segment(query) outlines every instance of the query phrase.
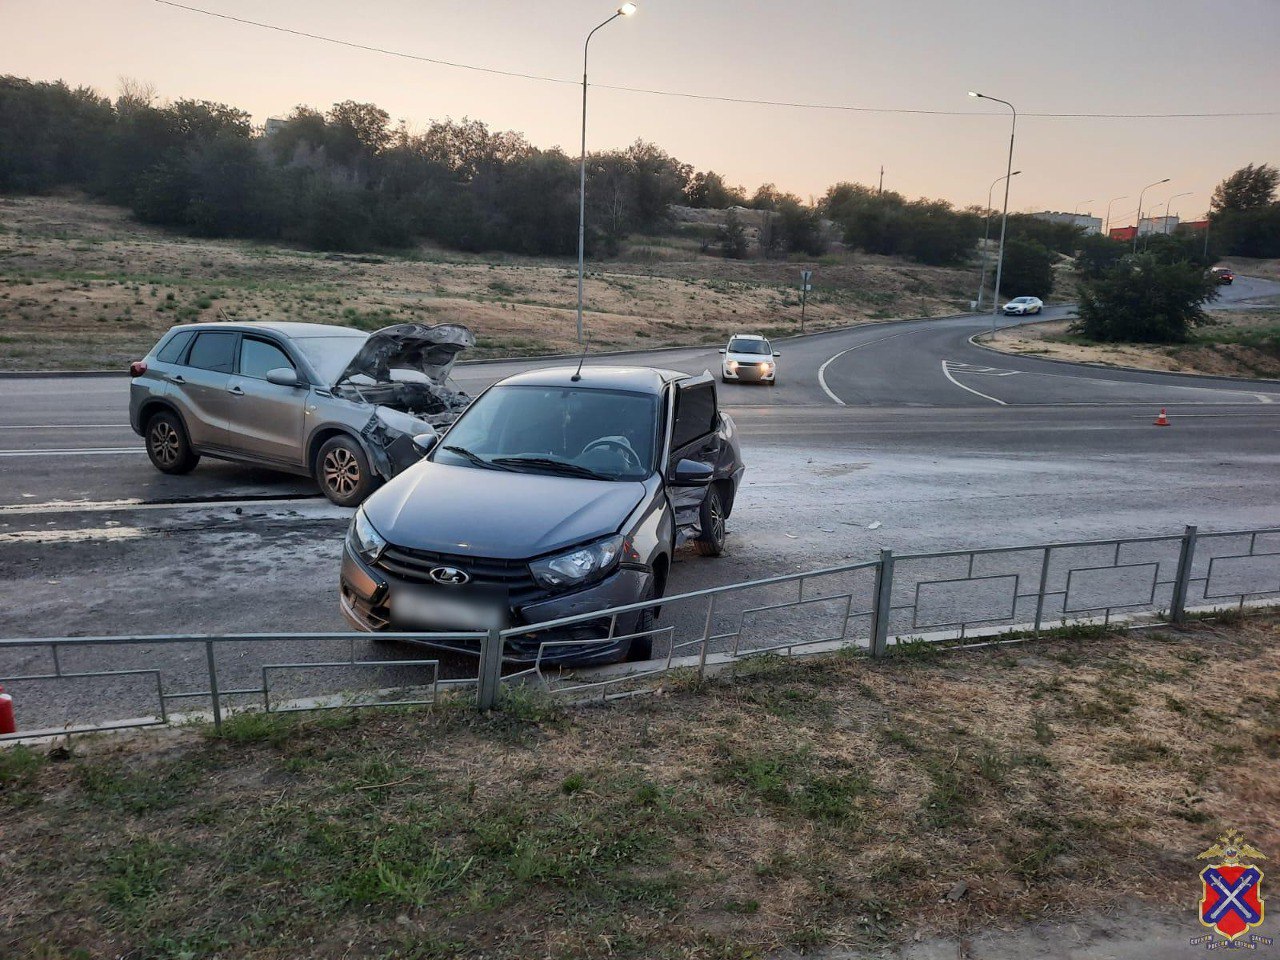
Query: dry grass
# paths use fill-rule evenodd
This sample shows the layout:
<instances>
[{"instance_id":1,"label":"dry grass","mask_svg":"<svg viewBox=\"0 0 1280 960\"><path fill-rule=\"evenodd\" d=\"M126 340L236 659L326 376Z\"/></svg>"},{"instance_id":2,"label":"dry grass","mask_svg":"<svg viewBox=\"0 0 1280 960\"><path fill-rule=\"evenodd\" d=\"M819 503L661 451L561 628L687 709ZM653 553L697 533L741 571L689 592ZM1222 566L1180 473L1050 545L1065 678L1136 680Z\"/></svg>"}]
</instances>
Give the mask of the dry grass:
<instances>
[{"instance_id":1,"label":"dry grass","mask_svg":"<svg viewBox=\"0 0 1280 960\"><path fill-rule=\"evenodd\" d=\"M9 198L0 203L0 369L118 368L144 353L172 323L220 318L293 320L344 324L371 329L402 321L464 322L478 332L480 357L573 351L575 343L576 264L571 261L495 255L471 256L424 247L404 255L333 255L252 243L184 238L138 224L120 209L73 198ZM806 328L817 330L869 319L954 313L967 306L972 271L928 267L877 257L840 254L805 264L782 261L727 261L700 252L700 241L687 228L672 237L635 237L617 259L590 265L587 290L592 347L599 350L723 341L732 330L755 329L776 336L798 331L798 269L816 266L815 290L808 303Z\"/></svg>"},{"instance_id":2,"label":"dry grass","mask_svg":"<svg viewBox=\"0 0 1280 960\"><path fill-rule=\"evenodd\" d=\"M1280 309L1264 308L1209 311L1215 325L1200 329L1192 343L1174 345L1124 344L1094 343L1072 335L1069 330L1072 321L1052 321L1002 330L987 344L1005 352L1122 367L1249 378L1280 378Z\"/></svg>"},{"instance_id":3,"label":"dry grass","mask_svg":"<svg viewBox=\"0 0 1280 960\"><path fill-rule=\"evenodd\" d=\"M0 754L0 955L17 957L416 957L754 957L773 949L892 942L919 930L952 934L1088 910L1112 901L1116 888L1152 907L1184 906L1194 887L1197 854L1230 825L1267 853L1280 852L1280 618L1266 615L1157 634L1096 636L950 654L918 649L879 665L845 657L795 662L762 661L733 679L675 687L652 698L566 713L525 694L488 719L457 703L419 712L281 718L242 714L218 741L193 731L82 743L71 758L55 762L23 749ZM943 897L961 879L970 891L959 903Z\"/></svg>"}]
</instances>

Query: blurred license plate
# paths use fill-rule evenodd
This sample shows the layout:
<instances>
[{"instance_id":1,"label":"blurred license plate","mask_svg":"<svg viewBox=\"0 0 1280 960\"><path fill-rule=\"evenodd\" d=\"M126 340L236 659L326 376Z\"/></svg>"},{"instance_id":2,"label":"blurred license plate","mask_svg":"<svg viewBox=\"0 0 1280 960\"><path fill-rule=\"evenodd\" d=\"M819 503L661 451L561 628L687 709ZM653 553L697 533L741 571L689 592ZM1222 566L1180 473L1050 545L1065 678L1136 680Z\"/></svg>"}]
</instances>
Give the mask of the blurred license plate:
<instances>
[{"instance_id":1,"label":"blurred license plate","mask_svg":"<svg viewBox=\"0 0 1280 960\"><path fill-rule=\"evenodd\" d=\"M391 599L392 618L396 625L415 629L480 631L506 628L508 619L507 599L496 592L455 589L406 588L402 586L393 592Z\"/></svg>"}]
</instances>

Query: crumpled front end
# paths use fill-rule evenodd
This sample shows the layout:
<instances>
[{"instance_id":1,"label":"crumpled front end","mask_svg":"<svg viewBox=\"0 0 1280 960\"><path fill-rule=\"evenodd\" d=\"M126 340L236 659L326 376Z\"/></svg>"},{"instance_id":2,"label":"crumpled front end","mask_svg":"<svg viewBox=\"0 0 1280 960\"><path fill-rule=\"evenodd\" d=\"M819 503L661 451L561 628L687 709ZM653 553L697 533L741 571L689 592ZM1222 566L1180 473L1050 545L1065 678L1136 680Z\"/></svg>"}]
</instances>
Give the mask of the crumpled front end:
<instances>
[{"instance_id":1,"label":"crumpled front end","mask_svg":"<svg viewBox=\"0 0 1280 960\"><path fill-rule=\"evenodd\" d=\"M475 345L475 337L467 327L457 324L398 324L374 332L334 384L334 392L349 399L369 404L375 408L361 431L377 473L388 480L418 461L422 455L413 438L424 435L437 435L459 417L473 399L466 393L449 387L447 381L457 355Z\"/></svg>"}]
</instances>

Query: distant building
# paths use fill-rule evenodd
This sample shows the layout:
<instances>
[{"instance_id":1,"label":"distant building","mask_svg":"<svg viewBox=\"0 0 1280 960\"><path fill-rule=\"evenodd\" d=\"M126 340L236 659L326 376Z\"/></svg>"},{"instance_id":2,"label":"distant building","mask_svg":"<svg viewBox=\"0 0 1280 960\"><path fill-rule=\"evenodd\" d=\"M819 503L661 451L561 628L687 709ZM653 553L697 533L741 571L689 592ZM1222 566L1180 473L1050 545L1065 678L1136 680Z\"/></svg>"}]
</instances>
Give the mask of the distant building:
<instances>
[{"instance_id":1,"label":"distant building","mask_svg":"<svg viewBox=\"0 0 1280 960\"><path fill-rule=\"evenodd\" d=\"M1190 221L1179 223L1177 229L1181 231L1197 233L1201 233L1209 229L1210 220L1206 219L1201 220Z\"/></svg>"},{"instance_id":2,"label":"distant building","mask_svg":"<svg viewBox=\"0 0 1280 960\"><path fill-rule=\"evenodd\" d=\"M1111 228L1109 232L1110 239L1128 243L1134 240L1136 232L1136 228L1131 226L1123 227Z\"/></svg>"},{"instance_id":3,"label":"distant building","mask_svg":"<svg viewBox=\"0 0 1280 960\"><path fill-rule=\"evenodd\" d=\"M1180 219L1175 215L1163 217L1145 217L1140 220L1137 229L1139 237L1155 234L1170 234L1175 232Z\"/></svg>"},{"instance_id":4,"label":"distant building","mask_svg":"<svg viewBox=\"0 0 1280 960\"><path fill-rule=\"evenodd\" d=\"M1102 219L1085 214L1080 214L1060 212L1046 211L1032 214L1034 218L1053 223L1059 223L1077 226L1089 233L1102 233L1103 223Z\"/></svg>"},{"instance_id":5,"label":"distant building","mask_svg":"<svg viewBox=\"0 0 1280 960\"><path fill-rule=\"evenodd\" d=\"M267 137L271 137L280 131L287 121L281 118L268 118L265 122L264 131Z\"/></svg>"}]
</instances>

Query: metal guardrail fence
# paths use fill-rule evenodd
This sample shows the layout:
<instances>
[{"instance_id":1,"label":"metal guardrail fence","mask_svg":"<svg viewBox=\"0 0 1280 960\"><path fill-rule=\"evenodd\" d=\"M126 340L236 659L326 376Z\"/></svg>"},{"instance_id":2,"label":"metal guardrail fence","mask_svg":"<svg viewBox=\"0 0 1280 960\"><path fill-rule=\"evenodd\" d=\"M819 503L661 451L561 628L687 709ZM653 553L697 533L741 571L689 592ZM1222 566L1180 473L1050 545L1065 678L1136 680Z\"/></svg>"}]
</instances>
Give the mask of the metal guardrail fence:
<instances>
[{"instance_id":1,"label":"metal guardrail fence","mask_svg":"<svg viewBox=\"0 0 1280 960\"><path fill-rule=\"evenodd\" d=\"M172 721L171 703L186 702L205 708L219 731L226 711L253 708L274 712L434 702L442 688L474 688L479 709L494 707L505 683L535 682L554 695L628 696L676 669L706 674L707 668L763 655L846 648L877 658L907 638L967 640L1019 629L1034 635L1051 626L1145 615L1156 621L1178 622L1190 609L1234 606L1280 596L1280 527L1209 534L1188 526L1183 534L898 555L885 549L879 559L716 587L525 627L479 633L378 635L377 640L467 644L481 650L473 670L442 678L440 660L410 658L414 646L389 647L359 633L24 638L0 640L0 679L44 725L0 740L46 733L74 733L159 725ZM555 667L556 658L599 641L540 639L534 663L513 670L503 654L512 638L538 637L586 623L606 623L611 640L652 641L656 660L583 672ZM335 695L331 684L320 695L303 677L326 673L371 675L374 687ZM286 641L308 642L317 658L273 663L267 651ZM65 687L88 681L100 694L86 703L66 698ZM31 695L42 685L64 690L38 705ZM646 628L641 613L661 609L660 621ZM378 647L372 660L356 655Z\"/></svg>"}]
</instances>

